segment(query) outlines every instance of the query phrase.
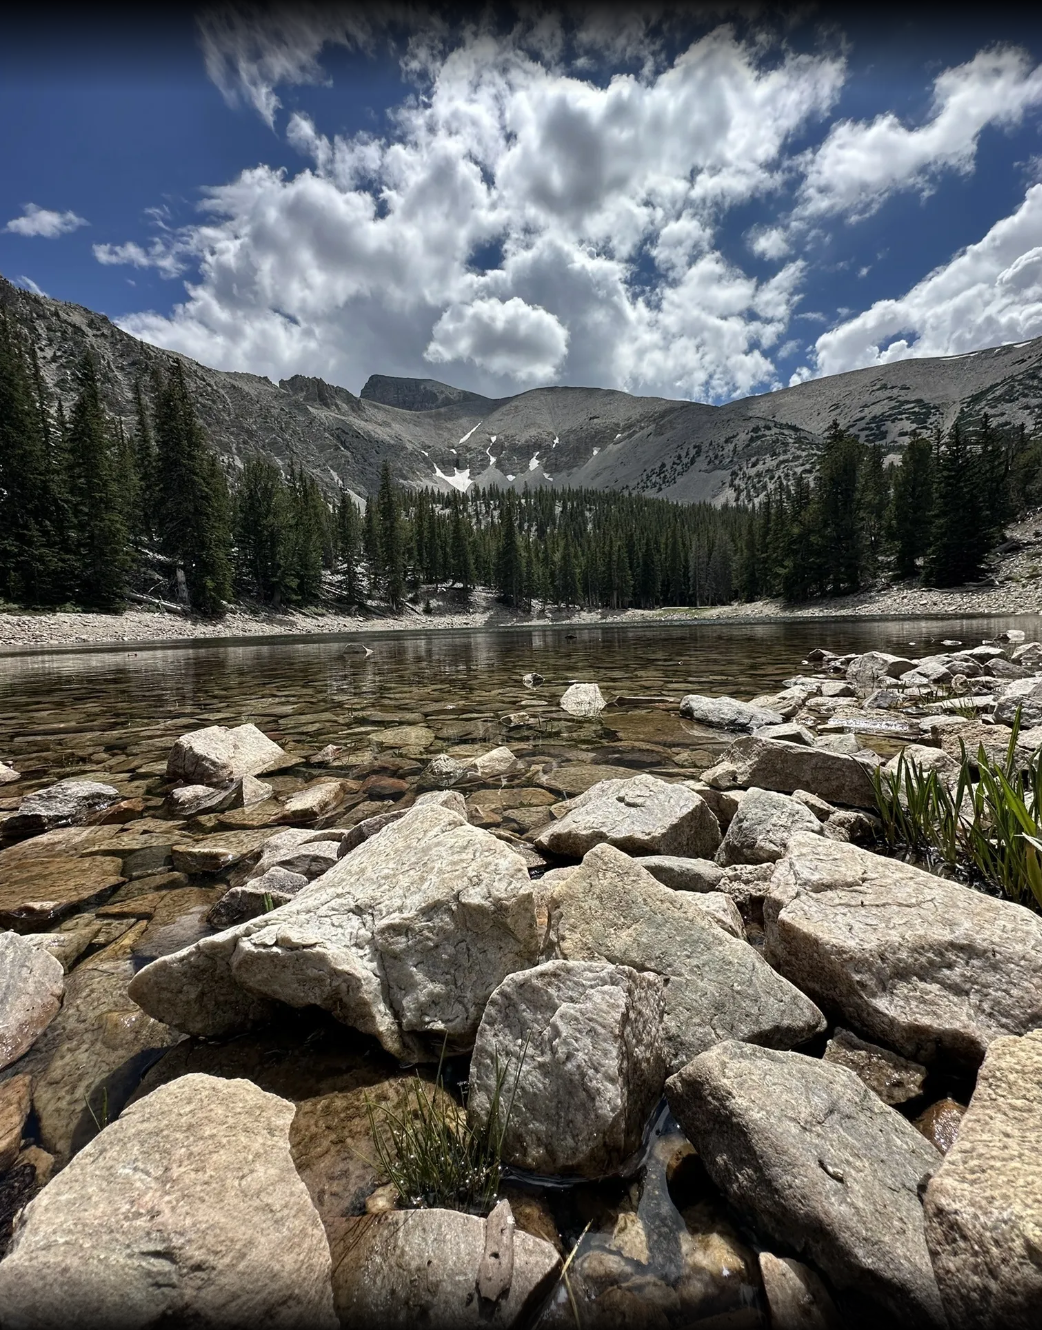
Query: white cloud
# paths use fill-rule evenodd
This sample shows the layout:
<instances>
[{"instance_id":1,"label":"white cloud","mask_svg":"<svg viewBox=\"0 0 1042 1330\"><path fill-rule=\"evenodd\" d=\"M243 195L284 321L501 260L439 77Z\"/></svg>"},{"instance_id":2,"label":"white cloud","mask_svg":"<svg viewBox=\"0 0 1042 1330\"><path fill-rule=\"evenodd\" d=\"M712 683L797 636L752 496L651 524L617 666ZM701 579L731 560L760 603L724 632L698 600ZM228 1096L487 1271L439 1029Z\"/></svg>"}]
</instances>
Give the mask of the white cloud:
<instances>
[{"instance_id":1,"label":"white cloud","mask_svg":"<svg viewBox=\"0 0 1042 1330\"><path fill-rule=\"evenodd\" d=\"M493 297L450 307L435 324L431 341L423 354L433 363L469 361L497 375L506 375L522 381L553 380L567 351L568 331L555 316L514 296L505 302Z\"/></svg>"},{"instance_id":2,"label":"white cloud","mask_svg":"<svg viewBox=\"0 0 1042 1330\"><path fill-rule=\"evenodd\" d=\"M915 357L961 354L994 345L1042 336L1042 183L1030 187L1016 212L994 224L985 236L917 283L902 298L877 301L868 309L820 336L814 346L817 373L828 374Z\"/></svg>"},{"instance_id":3,"label":"white cloud","mask_svg":"<svg viewBox=\"0 0 1042 1330\"><path fill-rule=\"evenodd\" d=\"M889 194L900 189L927 190L942 168L967 172L973 167L981 131L988 125L1013 126L1021 122L1027 109L1042 104L1042 65L1034 67L1023 49L1004 47L980 51L971 61L942 72L935 80L929 119L916 128L908 128L890 111L868 122L841 121L833 125L823 143L805 156L805 174L794 219L804 223L837 212L855 220L876 210Z\"/></svg>"},{"instance_id":4,"label":"white cloud","mask_svg":"<svg viewBox=\"0 0 1042 1330\"><path fill-rule=\"evenodd\" d=\"M22 215L7 221L4 231L29 237L57 238L89 223L72 211L61 212L44 209L33 203L26 203Z\"/></svg>"},{"instance_id":5,"label":"white cloud","mask_svg":"<svg viewBox=\"0 0 1042 1330\"><path fill-rule=\"evenodd\" d=\"M108 244L95 244L92 248L95 259L105 266L128 265L140 268L156 268L163 277L171 278L184 273L186 246L175 241L171 242L158 238L153 240L147 249L132 241L118 245Z\"/></svg>"},{"instance_id":6,"label":"white cloud","mask_svg":"<svg viewBox=\"0 0 1042 1330\"><path fill-rule=\"evenodd\" d=\"M547 15L506 37L479 26L451 40L429 26L415 32L402 66L418 80L418 92L395 110L389 136L327 137L300 112L288 118L286 136L313 164L293 175L261 166L208 193L203 224L149 247L100 246L102 262L198 263L198 276L171 317L141 313L122 320L127 330L216 365L282 377L303 370L358 388L370 372L416 373L426 354L464 385L497 394L542 378L698 396L727 396L774 380L767 350L779 340L795 303L801 266L791 264L774 281L758 282L721 257L715 235L727 208L774 193L785 174L786 142L832 106L845 74L840 57L799 55L761 38L742 41L725 25L692 42L671 64L636 39L633 25L611 30L626 50L652 52L644 68L595 83L563 61L560 24ZM359 45L373 36L303 11L269 31L229 17L205 30L208 67L228 94L244 95L274 124L278 82L323 78L317 62L324 40ZM592 17L576 43L586 55L607 49Z\"/></svg>"},{"instance_id":7,"label":"white cloud","mask_svg":"<svg viewBox=\"0 0 1042 1330\"><path fill-rule=\"evenodd\" d=\"M41 288L33 279L23 274L16 279L16 283L25 289L36 295L45 297L49 294Z\"/></svg>"}]
</instances>

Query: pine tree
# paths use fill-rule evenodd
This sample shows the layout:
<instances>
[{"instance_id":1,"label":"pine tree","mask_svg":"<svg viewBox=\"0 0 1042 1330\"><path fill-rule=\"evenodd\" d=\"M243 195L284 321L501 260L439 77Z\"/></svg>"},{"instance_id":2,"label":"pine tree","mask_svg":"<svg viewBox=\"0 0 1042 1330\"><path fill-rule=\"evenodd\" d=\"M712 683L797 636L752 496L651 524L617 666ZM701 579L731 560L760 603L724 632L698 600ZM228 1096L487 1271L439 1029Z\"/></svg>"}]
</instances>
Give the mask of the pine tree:
<instances>
[{"instance_id":1,"label":"pine tree","mask_svg":"<svg viewBox=\"0 0 1042 1330\"><path fill-rule=\"evenodd\" d=\"M893 550L895 572L899 578L910 578L918 573L920 560L926 555L931 539L931 517L934 505L934 450L929 440L917 436L909 440L900 462L894 470L887 522L887 532Z\"/></svg>"},{"instance_id":2,"label":"pine tree","mask_svg":"<svg viewBox=\"0 0 1042 1330\"><path fill-rule=\"evenodd\" d=\"M133 514L129 522L131 535L145 542L150 542L156 538L156 501L157 467L156 448L140 379L134 384L134 406L135 410L132 446L135 465L138 491Z\"/></svg>"},{"instance_id":3,"label":"pine tree","mask_svg":"<svg viewBox=\"0 0 1042 1330\"><path fill-rule=\"evenodd\" d=\"M575 544L570 533L567 531L562 542L557 568L556 591L558 602L566 606L579 605L581 598L581 577Z\"/></svg>"},{"instance_id":4,"label":"pine tree","mask_svg":"<svg viewBox=\"0 0 1042 1330\"><path fill-rule=\"evenodd\" d=\"M126 579L129 559L122 496L117 476L117 453L101 401L97 369L93 356L88 352L82 359L77 372L78 392L70 419L67 448L67 483L71 513L71 543L79 599L86 605L108 611L120 610L125 603Z\"/></svg>"},{"instance_id":5,"label":"pine tree","mask_svg":"<svg viewBox=\"0 0 1042 1330\"><path fill-rule=\"evenodd\" d=\"M859 479L862 457L862 446L857 439L842 433L837 423L833 421L820 462L814 505L816 518L804 534L804 543L813 549L811 582L822 580L833 595L841 595L856 591L861 584L864 565L863 531L859 503Z\"/></svg>"},{"instance_id":6,"label":"pine tree","mask_svg":"<svg viewBox=\"0 0 1042 1330\"><path fill-rule=\"evenodd\" d=\"M360 543L360 524L354 499L348 492L342 491L339 497L336 512L336 522L338 565L341 573L344 598L350 603L357 603L361 597L358 575L358 562Z\"/></svg>"},{"instance_id":7,"label":"pine tree","mask_svg":"<svg viewBox=\"0 0 1042 1330\"><path fill-rule=\"evenodd\" d=\"M962 430L956 425L935 460L934 512L929 550L923 579L935 586L953 586L972 581L979 577L984 558L991 545L992 533L988 530L978 455L970 448Z\"/></svg>"},{"instance_id":8,"label":"pine tree","mask_svg":"<svg viewBox=\"0 0 1042 1330\"><path fill-rule=\"evenodd\" d=\"M392 480L389 465L386 461L382 467L378 504L380 543L385 574L385 597L389 605L397 610L402 606L405 596L405 567L403 533L397 492Z\"/></svg>"},{"instance_id":9,"label":"pine tree","mask_svg":"<svg viewBox=\"0 0 1042 1330\"><path fill-rule=\"evenodd\" d=\"M180 361L175 361L160 389L154 412L156 445L157 533L164 552L176 565L179 589L183 581L189 604L205 616L220 616L231 593L231 517L228 487L216 458L208 446L192 404Z\"/></svg>"},{"instance_id":10,"label":"pine tree","mask_svg":"<svg viewBox=\"0 0 1042 1330\"><path fill-rule=\"evenodd\" d=\"M301 469L291 468L289 494L292 510L292 531L293 571L298 603L305 605L316 603L321 593L326 529L328 514L323 497L316 481Z\"/></svg>"},{"instance_id":11,"label":"pine tree","mask_svg":"<svg viewBox=\"0 0 1042 1330\"><path fill-rule=\"evenodd\" d=\"M463 511L463 504L458 495L454 493L452 503L450 566L452 579L459 584L463 600L468 601L475 582L475 565L472 535Z\"/></svg>"},{"instance_id":12,"label":"pine tree","mask_svg":"<svg viewBox=\"0 0 1042 1330\"><path fill-rule=\"evenodd\" d=\"M518 537L513 496L507 495L501 513L496 583L499 596L510 606L518 607L522 604L524 576L522 552Z\"/></svg>"},{"instance_id":13,"label":"pine tree","mask_svg":"<svg viewBox=\"0 0 1042 1330\"><path fill-rule=\"evenodd\" d=\"M266 458L256 455L246 459L236 494L235 515L236 574L239 589L278 606L295 599L297 588L293 565L293 512L288 489L278 466Z\"/></svg>"}]
</instances>

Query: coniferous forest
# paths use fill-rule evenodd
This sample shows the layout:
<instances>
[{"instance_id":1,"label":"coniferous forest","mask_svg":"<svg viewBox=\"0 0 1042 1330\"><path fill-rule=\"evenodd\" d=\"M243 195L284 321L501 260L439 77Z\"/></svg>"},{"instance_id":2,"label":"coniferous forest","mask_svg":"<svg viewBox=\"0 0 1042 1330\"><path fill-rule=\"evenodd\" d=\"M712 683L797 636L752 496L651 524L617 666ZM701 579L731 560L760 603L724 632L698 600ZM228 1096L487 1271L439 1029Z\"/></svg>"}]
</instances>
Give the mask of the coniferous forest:
<instances>
[{"instance_id":1,"label":"coniferous forest","mask_svg":"<svg viewBox=\"0 0 1042 1330\"><path fill-rule=\"evenodd\" d=\"M433 594L465 605L476 588L491 589L510 608L705 606L774 596L793 601L849 593L886 578L915 579L940 587L980 579L1010 520L1042 504L1042 445L1022 432L993 430L986 419L941 438L912 438L889 465L885 450L832 428L815 468L783 482L751 506L682 504L638 494L570 489L437 491L398 487L385 463L378 491L362 504L347 492L328 493L300 467L284 470L261 453L227 469L206 441L179 362L136 385L132 421L109 415L97 364L88 354L78 366L74 398L62 402L48 392L31 339L16 321L0 318L0 603L117 611L129 603L161 602L216 617L237 599L278 608L329 604L400 607L425 604Z\"/></svg>"}]
</instances>

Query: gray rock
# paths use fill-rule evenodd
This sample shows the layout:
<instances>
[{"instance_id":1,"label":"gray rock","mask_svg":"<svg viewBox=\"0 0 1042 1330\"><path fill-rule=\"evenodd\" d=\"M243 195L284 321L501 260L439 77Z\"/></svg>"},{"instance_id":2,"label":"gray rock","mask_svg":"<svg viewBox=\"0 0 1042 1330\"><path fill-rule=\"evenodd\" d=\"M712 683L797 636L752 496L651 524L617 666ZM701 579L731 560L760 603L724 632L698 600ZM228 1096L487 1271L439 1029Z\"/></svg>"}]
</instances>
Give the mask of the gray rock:
<instances>
[{"instance_id":1,"label":"gray rock","mask_svg":"<svg viewBox=\"0 0 1042 1330\"><path fill-rule=\"evenodd\" d=\"M1042 670L1042 642L1033 641L1015 647L1011 654L1011 661L1031 670Z\"/></svg>"},{"instance_id":2,"label":"gray rock","mask_svg":"<svg viewBox=\"0 0 1042 1330\"><path fill-rule=\"evenodd\" d=\"M596 844L610 844L630 854L662 854L689 857L712 857L720 843L719 825L705 801L684 784L668 783L648 774L630 778L600 782L570 801L568 813L540 833L535 842L538 850L578 859Z\"/></svg>"},{"instance_id":3,"label":"gray rock","mask_svg":"<svg viewBox=\"0 0 1042 1330\"><path fill-rule=\"evenodd\" d=\"M713 860L669 855L650 855L641 857L641 866L663 885L674 890L701 892L715 892L723 876L723 870Z\"/></svg>"},{"instance_id":4,"label":"gray rock","mask_svg":"<svg viewBox=\"0 0 1042 1330\"><path fill-rule=\"evenodd\" d=\"M288 1141L295 1105L247 1082L192 1074L165 1085L126 1109L120 1120L109 1125L27 1206L18 1223L12 1246L0 1269L0 1298L6 1327L74 1325L138 1328L180 1324L337 1330L332 1299L330 1254L321 1221L293 1164Z\"/></svg>"},{"instance_id":5,"label":"gray rock","mask_svg":"<svg viewBox=\"0 0 1042 1330\"><path fill-rule=\"evenodd\" d=\"M702 913L710 918L731 936L744 941L746 937L744 925L741 914L731 896L719 891L701 892L696 899Z\"/></svg>"},{"instance_id":6,"label":"gray rock","mask_svg":"<svg viewBox=\"0 0 1042 1330\"><path fill-rule=\"evenodd\" d=\"M61 963L47 951L34 946L24 938L12 932L1 932L0 937L0 1070L9 1065L29 1050L59 1011L64 990L64 972Z\"/></svg>"},{"instance_id":7,"label":"gray rock","mask_svg":"<svg viewBox=\"0 0 1042 1330\"><path fill-rule=\"evenodd\" d=\"M755 737L770 739L777 739L813 747L815 740L814 736L807 728L802 725L791 722L786 722L781 724L760 727L754 730Z\"/></svg>"},{"instance_id":8,"label":"gray rock","mask_svg":"<svg viewBox=\"0 0 1042 1330\"><path fill-rule=\"evenodd\" d=\"M804 804L777 792L755 788L750 790L730 825L717 853L717 863L724 867L739 863L756 864L776 861L782 857L793 834L798 831L821 835L822 829L819 819Z\"/></svg>"},{"instance_id":9,"label":"gray rock","mask_svg":"<svg viewBox=\"0 0 1042 1330\"><path fill-rule=\"evenodd\" d=\"M758 865L731 865L725 869L717 890L726 894L733 900L745 921L762 922L764 900L770 889L775 867L773 863Z\"/></svg>"},{"instance_id":10,"label":"gray rock","mask_svg":"<svg viewBox=\"0 0 1042 1330\"><path fill-rule=\"evenodd\" d=\"M900 1326L943 1327L945 1320L927 1249L918 1186L940 1157L914 1127L882 1101L849 1070L800 1055L728 1041L697 1057L666 1083L671 1108L717 1186L761 1236L782 1243L825 1273L836 1290L869 1302Z\"/></svg>"},{"instance_id":11,"label":"gray rock","mask_svg":"<svg viewBox=\"0 0 1042 1330\"><path fill-rule=\"evenodd\" d=\"M448 1035L451 1048L470 1048L486 999L507 974L534 964L541 948L543 929L537 916L535 891L523 861L509 846L446 808L416 808L353 851L283 907L147 965L133 980L130 994L145 1010L192 1034L225 1034L270 1016L272 1000L298 1007L315 1005L378 1039L396 1056L429 1057L423 1037Z\"/></svg>"},{"instance_id":12,"label":"gray rock","mask_svg":"<svg viewBox=\"0 0 1042 1330\"><path fill-rule=\"evenodd\" d=\"M880 651L871 651L855 657L849 664L846 673L847 682L853 687L859 696L869 695L884 681L898 679L904 674L914 668L915 662L907 658Z\"/></svg>"},{"instance_id":13,"label":"gray rock","mask_svg":"<svg viewBox=\"0 0 1042 1330\"><path fill-rule=\"evenodd\" d=\"M737 1038L782 1048L795 1046L824 1029L824 1019L814 1004L767 965L756 950L707 919L700 895L663 888L635 861L605 845L592 850L552 897L549 939L555 954L566 960L603 960L667 978L662 1039L668 1066L672 1072L700 1052L723 1039Z\"/></svg>"},{"instance_id":14,"label":"gray rock","mask_svg":"<svg viewBox=\"0 0 1042 1330\"><path fill-rule=\"evenodd\" d=\"M683 698L680 705L680 715L705 726L715 728L751 730L758 727L782 724L785 718L779 713L725 696L717 697L690 694Z\"/></svg>"},{"instance_id":15,"label":"gray rock","mask_svg":"<svg viewBox=\"0 0 1042 1330\"><path fill-rule=\"evenodd\" d=\"M21 779L20 773L11 766L0 761L0 785L12 783Z\"/></svg>"},{"instance_id":16,"label":"gray rock","mask_svg":"<svg viewBox=\"0 0 1042 1330\"><path fill-rule=\"evenodd\" d=\"M208 785L186 785L172 791L169 797L170 808L177 816L188 817L203 812L223 811L229 809L246 807L270 798L273 792L272 786L258 780L253 775L247 775L234 782L231 787L224 789L215 789Z\"/></svg>"},{"instance_id":17,"label":"gray rock","mask_svg":"<svg viewBox=\"0 0 1042 1330\"><path fill-rule=\"evenodd\" d=\"M809 686L789 686L776 693L761 695L753 699L750 705L777 713L787 722L801 710L809 699L817 694L817 685Z\"/></svg>"},{"instance_id":18,"label":"gray rock","mask_svg":"<svg viewBox=\"0 0 1042 1330\"><path fill-rule=\"evenodd\" d=\"M1022 728L1027 729L1042 725L1042 679L1033 677L1014 681L1003 686L996 694L994 717L996 722L1012 726L1019 708Z\"/></svg>"},{"instance_id":19,"label":"gray rock","mask_svg":"<svg viewBox=\"0 0 1042 1330\"><path fill-rule=\"evenodd\" d=\"M575 683L568 688L560 699L560 707L572 716L583 718L595 716L605 708L606 702L597 684L591 683Z\"/></svg>"},{"instance_id":20,"label":"gray rock","mask_svg":"<svg viewBox=\"0 0 1042 1330\"><path fill-rule=\"evenodd\" d=\"M504 1160L539 1173L599 1176L616 1171L639 1147L647 1119L660 1098L665 1072L660 1036L663 984L660 976L602 962L553 961L507 977L490 998L478 1032L471 1065L469 1113L480 1123L488 1120L498 1073L511 1093L520 1061L520 1073L503 1141Z\"/></svg>"},{"instance_id":21,"label":"gray rock","mask_svg":"<svg viewBox=\"0 0 1042 1330\"><path fill-rule=\"evenodd\" d=\"M855 691L848 683L840 680L825 680L821 686L821 695L826 698L851 698L856 696Z\"/></svg>"},{"instance_id":22,"label":"gray rock","mask_svg":"<svg viewBox=\"0 0 1042 1330\"><path fill-rule=\"evenodd\" d=\"M831 804L810 792L801 790L795 790L791 797L797 802L803 805L812 812L819 822L825 823L836 811Z\"/></svg>"},{"instance_id":23,"label":"gray rock","mask_svg":"<svg viewBox=\"0 0 1042 1330\"><path fill-rule=\"evenodd\" d=\"M769 1309L771 1330L841 1330L842 1323L834 1303L823 1282L809 1267L790 1258L781 1258L763 1250L759 1255L759 1268Z\"/></svg>"},{"instance_id":24,"label":"gray rock","mask_svg":"<svg viewBox=\"0 0 1042 1330\"><path fill-rule=\"evenodd\" d=\"M31 1107L31 1078L23 1073L0 1083L0 1177L4 1174L15 1161L19 1154L23 1129Z\"/></svg>"},{"instance_id":25,"label":"gray rock","mask_svg":"<svg viewBox=\"0 0 1042 1330\"><path fill-rule=\"evenodd\" d=\"M505 1226L496 1222L496 1211L486 1219L440 1208L389 1212L350 1221L339 1249L334 1251L334 1298L342 1326L384 1327L388 1330L460 1330L488 1326L500 1330L528 1325L559 1276L561 1260L552 1244L515 1228L512 1215ZM505 1270L498 1286L490 1286L483 1276L490 1247L502 1263L509 1251L509 1279ZM482 1296L500 1289L497 1297Z\"/></svg>"},{"instance_id":26,"label":"gray rock","mask_svg":"<svg viewBox=\"0 0 1042 1330\"><path fill-rule=\"evenodd\" d=\"M466 775L466 767L464 763L446 753L439 753L434 756L424 770L423 777L426 782L438 786L451 786L463 780Z\"/></svg>"},{"instance_id":27,"label":"gray rock","mask_svg":"<svg viewBox=\"0 0 1042 1330\"><path fill-rule=\"evenodd\" d=\"M436 806L449 809L465 819L468 817L467 811L466 800L460 792L452 790L429 791L418 796L414 807Z\"/></svg>"},{"instance_id":28,"label":"gray rock","mask_svg":"<svg viewBox=\"0 0 1042 1330\"><path fill-rule=\"evenodd\" d=\"M897 754L884 764L883 771L891 774L896 773L903 757L904 765L923 773L936 771L939 779L949 783L957 780L961 769L961 763L942 748L909 743Z\"/></svg>"},{"instance_id":29,"label":"gray rock","mask_svg":"<svg viewBox=\"0 0 1042 1330\"><path fill-rule=\"evenodd\" d=\"M272 867L261 876L229 889L211 909L207 916L207 921L213 928L224 929L259 916L292 900L308 883L308 878L302 874L288 871L281 867Z\"/></svg>"},{"instance_id":30,"label":"gray rock","mask_svg":"<svg viewBox=\"0 0 1042 1330\"><path fill-rule=\"evenodd\" d=\"M690 789L701 797L708 805L716 818L721 831L725 832L745 796L745 790L722 790L699 780L682 782Z\"/></svg>"},{"instance_id":31,"label":"gray rock","mask_svg":"<svg viewBox=\"0 0 1042 1330\"><path fill-rule=\"evenodd\" d=\"M815 739L815 747L819 749L843 754L849 756L857 756L863 751L856 735L850 732L820 735Z\"/></svg>"},{"instance_id":32,"label":"gray rock","mask_svg":"<svg viewBox=\"0 0 1042 1330\"><path fill-rule=\"evenodd\" d=\"M344 801L346 793L343 781L328 777L322 778L290 795L285 801L281 815L283 821L312 822L337 810Z\"/></svg>"},{"instance_id":33,"label":"gray rock","mask_svg":"<svg viewBox=\"0 0 1042 1330\"><path fill-rule=\"evenodd\" d=\"M873 785L865 767L855 758L816 747L812 748L777 740L765 740L751 736L738 739L731 746L722 762L702 776L709 783L729 787L756 787L790 794L797 789L806 790L832 803L873 808L875 804Z\"/></svg>"},{"instance_id":34,"label":"gray rock","mask_svg":"<svg viewBox=\"0 0 1042 1330\"><path fill-rule=\"evenodd\" d=\"M493 779L512 774L520 770L522 765L512 751L504 745L481 755L468 764L469 771L482 780Z\"/></svg>"},{"instance_id":35,"label":"gray rock","mask_svg":"<svg viewBox=\"0 0 1042 1330\"><path fill-rule=\"evenodd\" d=\"M254 776L284 762L287 756L283 749L269 739L254 724L244 724L237 727L211 726L181 736L175 743L168 758L167 779L218 787L226 787L245 775Z\"/></svg>"},{"instance_id":36,"label":"gray rock","mask_svg":"<svg viewBox=\"0 0 1042 1330\"><path fill-rule=\"evenodd\" d=\"M927 1239L946 1311L953 1330L1031 1330L1038 1325L1042 1296L1042 1259L1039 1252L1042 1229L1042 1169L1037 1145L1042 1134L1042 1031L1035 1030L1020 1038L999 1038L990 1044L956 1140L928 1185L924 1200Z\"/></svg>"},{"instance_id":37,"label":"gray rock","mask_svg":"<svg viewBox=\"0 0 1042 1330\"><path fill-rule=\"evenodd\" d=\"M121 799L119 791L113 786L90 780L66 779L28 795L21 802L17 810L3 825L4 837L11 839L35 835L57 828L82 823L93 813Z\"/></svg>"},{"instance_id":38,"label":"gray rock","mask_svg":"<svg viewBox=\"0 0 1042 1330\"><path fill-rule=\"evenodd\" d=\"M921 1093L926 1074L926 1067L904 1058L882 1047L866 1042L848 1030L838 1029L828 1043L823 1057L825 1061L849 1068L888 1105L894 1106L915 1098Z\"/></svg>"},{"instance_id":39,"label":"gray rock","mask_svg":"<svg viewBox=\"0 0 1042 1330\"><path fill-rule=\"evenodd\" d=\"M1042 919L1022 906L998 900L916 868L847 844L798 832L776 870L765 906L766 956L772 965L821 1005L860 1031L909 1057L928 1064L943 1056L975 1066L998 1035L1023 1033L1042 1025L1042 977L1037 960L1042 951Z\"/></svg>"}]
</instances>

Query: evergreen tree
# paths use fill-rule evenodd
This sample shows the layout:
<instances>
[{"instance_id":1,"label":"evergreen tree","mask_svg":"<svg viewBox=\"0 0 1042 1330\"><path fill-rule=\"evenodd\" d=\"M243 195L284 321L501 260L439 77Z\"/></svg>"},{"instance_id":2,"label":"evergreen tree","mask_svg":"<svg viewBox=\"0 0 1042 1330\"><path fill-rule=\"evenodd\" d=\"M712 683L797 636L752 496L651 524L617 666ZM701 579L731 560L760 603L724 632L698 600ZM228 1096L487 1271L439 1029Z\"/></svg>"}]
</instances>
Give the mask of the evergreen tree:
<instances>
[{"instance_id":1,"label":"evergreen tree","mask_svg":"<svg viewBox=\"0 0 1042 1330\"><path fill-rule=\"evenodd\" d=\"M940 586L958 585L975 580L980 576L983 561L993 542L993 533L988 526L979 454L974 453L959 426L955 426L935 461L934 513L924 578L930 584Z\"/></svg>"},{"instance_id":2,"label":"evergreen tree","mask_svg":"<svg viewBox=\"0 0 1042 1330\"><path fill-rule=\"evenodd\" d=\"M931 519L934 503L934 450L929 440L917 436L909 440L900 462L894 470L887 525L889 539L893 550L895 571L898 577L909 578L918 574L919 561L925 557L931 538Z\"/></svg>"},{"instance_id":3,"label":"evergreen tree","mask_svg":"<svg viewBox=\"0 0 1042 1330\"><path fill-rule=\"evenodd\" d=\"M246 459L236 494L235 516L237 582L241 590L279 606L296 598L297 584L294 573L293 514L289 492L279 468L267 458L256 455Z\"/></svg>"},{"instance_id":4,"label":"evergreen tree","mask_svg":"<svg viewBox=\"0 0 1042 1330\"><path fill-rule=\"evenodd\" d=\"M863 528L859 503L859 478L862 460L862 446L856 439L843 433L833 421L820 463L814 505L816 514L803 533L801 549L811 556L812 568L807 571L810 586L820 582L834 595L848 594L860 588L864 563Z\"/></svg>"},{"instance_id":5,"label":"evergreen tree","mask_svg":"<svg viewBox=\"0 0 1042 1330\"><path fill-rule=\"evenodd\" d=\"M157 518L156 507L157 463L155 443L140 379L134 384L134 406L135 410L132 446L137 482L137 496L128 525L132 536L147 543L155 539Z\"/></svg>"},{"instance_id":6,"label":"evergreen tree","mask_svg":"<svg viewBox=\"0 0 1042 1330\"><path fill-rule=\"evenodd\" d=\"M336 510L336 522L338 561L342 578L343 594L350 604L358 602L361 596L358 575L358 561L360 549L360 524L357 509L353 498L347 491L341 491Z\"/></svg>"},{"instance_id":7,"label":"evergreen tree","mask_svg":"<svg viewBox=\"0 0 1042 1330\"><path fill-rule=\"evenodd\" d=\"M581 578L575 544L570 533L566 532L562 543L557 568L556 589L557 601L567 607L579 604L581 597Z\"/></svg>"},{"instance_id":8,"label":"evergreen tree","mask_svg":"<svg viewBox=\"0 0 1042 1330\"><path fill-rule=\"evenodd\" d=\"M215 616L224 613L224 602L231 597L231 517L228 487L216 458L207 444L192 403L180 362L176 360L161 385L154 412L156 447L157 534L164 552L176 566L179 595L182 582L190 605L204 615Z\"/></svg>"},{"instance_id":9,"label":"evergreen tree","mask_svg":"<svg viewBox=\"0 0 1042 1330\"><path fill-rule=\"evenodd\" d=\"M304 605L315 603L320 598L328 513L323 497L316 481L301 469L290 468L289 492L292 514L293 571L297 602Z\"/></svg>"},{"instance_id":10,"label":"evergreen tree","mask_svg":"<svg viewBox=\"0 0 1042 1330\"><path fill-rule=\"evenodd\" d=\"M380 542L385 575L385 599L395 609L401 608L405 595L405 564L403 535L398 498L391 476L389 464L385 462L382 468L378 503Z\"/></svg>"},{"instance_id":11,"label":"evergreen tree","mask_svg":"<svg viewBox=\"0 0 1042 1330\"><path fill-rule=\"evenodd\" d=\"M375 495L369 495L366 500L363 523L362 540L363 556L366 568L368 595L372 598L378 597L382 580L383 566L379 524L377 517L377 500Z\"/></svg>"},{"instance_id":12,"label":"evergreen tree","mask_svg":"<svg viewBox=\"0 0 1042 1330\"><path fill-rule=\"evenodd\" d=\"M508 494L501 513L497 567L497 590L504 603L519 608L522 602L524 586L524 573L522 553L518 537L513 496Z\"/></svg>"},{"instance_id":13,"label":"evergreen tree","mask_svg":"<svg viewBox=\"0 0 1042 1330\"><path fill-rule=\"evenodd\" d=\"M475 582L475 565L472 536L468 528L470 523L465 519L462 502L457 494L453 494L452 503L450 568L452 579L459 584L463 599L468 601Z\"/></svg>"},{"instance_id":14,"label":"evergreen tree","mask_svg":"<svg viewBox=\"0 0 1042 1330\"><path fill-rule=\"evenodd\" d=\"M70 534L78 597L85 605L108 611L120 610L124 606L128 565L127 530L124 518L121 488L117 476L117 453L101 401L96 363L89 351L82 359L77 372L78 392L69 422L66 485L70 501L71 529Z\"/></svg>"}]
</instances>

